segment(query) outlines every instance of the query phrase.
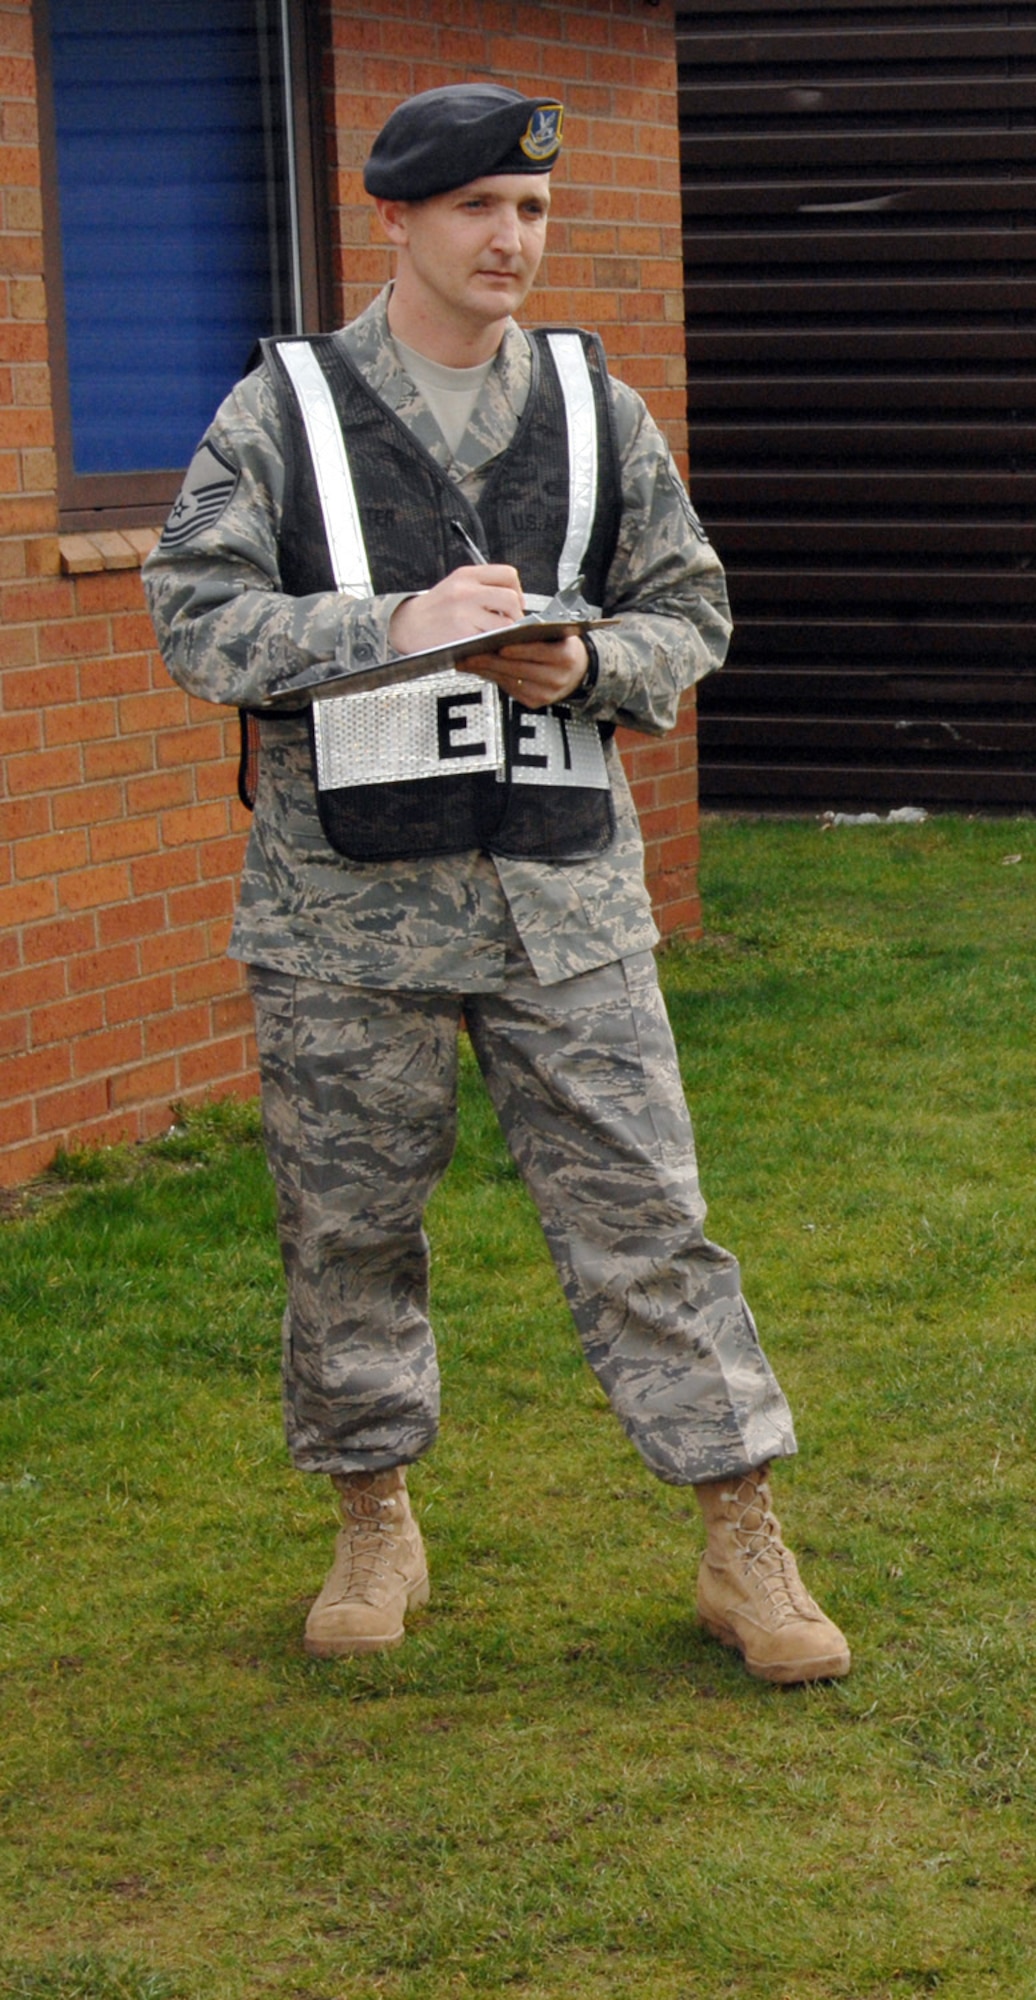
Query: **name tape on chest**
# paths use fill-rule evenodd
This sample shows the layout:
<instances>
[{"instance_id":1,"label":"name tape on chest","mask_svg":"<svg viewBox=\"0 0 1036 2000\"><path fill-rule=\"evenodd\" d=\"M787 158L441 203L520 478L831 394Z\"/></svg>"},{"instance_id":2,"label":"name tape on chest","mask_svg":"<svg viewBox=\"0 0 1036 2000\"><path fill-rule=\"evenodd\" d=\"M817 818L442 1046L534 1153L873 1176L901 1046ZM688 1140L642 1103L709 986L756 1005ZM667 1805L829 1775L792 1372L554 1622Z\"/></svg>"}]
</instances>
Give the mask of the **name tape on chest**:
<instances>
[{"instance_id":1,"label":"name tape on chest","mask_svg":"<svg viewBox=\"0 0 1036 2000\"><path fill-rule=\"evenodd\" d=\"M317 780L320 791L492 771L516 783L609 790L610 782L598 728L563 709L532 712L501 698L493 684L452 670L399 686L320 701L313 708Z\"/></svg>"}]
</instances>

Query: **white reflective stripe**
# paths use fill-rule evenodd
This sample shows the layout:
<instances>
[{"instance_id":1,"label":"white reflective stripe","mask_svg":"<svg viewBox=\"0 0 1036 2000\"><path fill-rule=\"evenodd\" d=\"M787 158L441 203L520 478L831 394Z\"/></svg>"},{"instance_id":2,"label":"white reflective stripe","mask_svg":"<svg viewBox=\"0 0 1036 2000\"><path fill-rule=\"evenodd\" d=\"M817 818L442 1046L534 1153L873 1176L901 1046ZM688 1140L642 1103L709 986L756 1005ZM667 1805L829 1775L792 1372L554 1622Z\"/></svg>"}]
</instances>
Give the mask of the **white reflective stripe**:
<instances>
[{"instance_id":1,"label":"white reflective stripe","mask_svg":"<svg viewBox=\"0 0 1036 2000\"><path fill-rule=\"evenodd\" d=\"M318 788L322 791L353 786L457 775L500 768L504 759L500 704L495 687L475 676L450 670L405 684L318 701L313 710Z\"/></svg>"},{"instance_id":2,"label":"white reflective stripe","mask_svg":"<svg viewBox=\"0 0 1036 2000\"><path fill-rule=\"evenodd\" d=\"M517 710L512 706L509 717L510 778L513 784L610 790L610 780L599 731L593 722L575 716L564 710Z\"/></svg>"},{"instance_id":3,"label":"white reflective stripe","mask_svg":"<svg viewBox=\"0 0 1036 2000\"><path fill-rule=\"evenodd\" d=\"M348 457L329 384L308 342L283 342L277 351L292 381L300 405L311 453L336 587L349 595L366 598L374 594Z\"/></svg>"},{"instance_id":4,"label":"white reflective stripe","mask_svg":"<svg viewBox=\"0 0 1036 2000\"><path fill-rule=\"evenodd\" d=\"M551 333L546 337L558 370L566 409L569 456L569 515L566 537L558 567L558 589L564 589L582 575L593 525L597 492L598 470L597 418L589 369L582 339L576 333Z\"/></svg>"}]
</instances>

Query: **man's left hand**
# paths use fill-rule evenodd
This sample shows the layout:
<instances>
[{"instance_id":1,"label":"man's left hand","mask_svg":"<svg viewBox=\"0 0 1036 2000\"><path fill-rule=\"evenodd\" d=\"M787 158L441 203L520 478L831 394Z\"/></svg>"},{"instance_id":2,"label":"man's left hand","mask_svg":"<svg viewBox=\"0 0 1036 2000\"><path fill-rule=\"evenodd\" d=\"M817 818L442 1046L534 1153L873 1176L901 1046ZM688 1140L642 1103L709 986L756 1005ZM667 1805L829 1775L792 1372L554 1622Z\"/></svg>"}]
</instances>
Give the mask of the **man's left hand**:
<instances>
[{"instance_id":1,"label":"man's left hand","mask_svg":"<svg viewBox=\"0 0 1036 2000\"><path fill-rule=\"evenodd\" d=\"M496 684L502 691L529 709L540 709L563 701L577 689L585 677L589 666L589 654L580 636L574 634L564 639L547 642L526 641L492 654L481 654L466 658L460 666L461 671L472 672Z\"/></svg>"}]
</instances>

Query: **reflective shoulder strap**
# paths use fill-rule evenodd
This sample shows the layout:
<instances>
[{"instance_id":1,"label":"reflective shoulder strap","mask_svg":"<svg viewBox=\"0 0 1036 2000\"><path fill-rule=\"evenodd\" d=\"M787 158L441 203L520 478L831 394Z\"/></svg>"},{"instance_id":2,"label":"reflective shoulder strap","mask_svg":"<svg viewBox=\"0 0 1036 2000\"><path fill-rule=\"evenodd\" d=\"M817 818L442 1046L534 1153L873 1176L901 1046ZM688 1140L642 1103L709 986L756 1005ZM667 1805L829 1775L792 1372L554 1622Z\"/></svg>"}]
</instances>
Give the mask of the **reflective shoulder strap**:
<instances>
[{"instance_id":1,"label":"reflective shoulder strap","mask_svg":"<svg viewBox=\"0 0 1036 2000\"><path fill-rule=\"evenodd\" d=\"M569 512L566 536L558 566L558 588L564 589L582 575L595 517L598 481L598 429L593 389L583 341L577 332L550 332L546 338L558 372L566 413L569 461Z\"/></svg>"},{"instance_id":2,"label":"reflective shoulder strap","mask_svg":"<svg viewBox=\"0 0 1036 2000\"><path fill-rule=\"evenodd\" d=\"M329 383L309 343L300 339L278 343L278 356L292 382L308 440L336 587L347 595L367 598L374 594L346 446Z\"/></svg>"}]
</instances>

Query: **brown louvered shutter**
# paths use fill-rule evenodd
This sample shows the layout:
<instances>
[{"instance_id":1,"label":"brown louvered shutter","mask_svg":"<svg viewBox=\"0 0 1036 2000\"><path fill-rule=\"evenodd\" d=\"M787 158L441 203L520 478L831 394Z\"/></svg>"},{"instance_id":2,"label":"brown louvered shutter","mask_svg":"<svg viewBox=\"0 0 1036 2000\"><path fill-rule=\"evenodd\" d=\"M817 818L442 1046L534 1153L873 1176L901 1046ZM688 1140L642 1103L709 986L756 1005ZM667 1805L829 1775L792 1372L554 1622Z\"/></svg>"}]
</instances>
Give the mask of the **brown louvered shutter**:
<instances>
[{"instance_id":1,"label":"brown louvered shutter","mask_svg":"<svg viewBox=\"0 0 1036 2000\"><path fill-rule=\"evenodd\" d=\"M677 13L693 494L728 568L737 630L729 666L699 691L702 802L816 809L892 805L1030 808L1036 797L1036 6L1015 4L825 0L824 6L740 0Z\"/></svg>"}]
</instances>

